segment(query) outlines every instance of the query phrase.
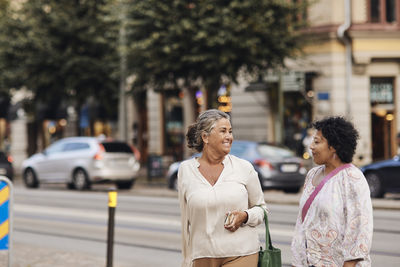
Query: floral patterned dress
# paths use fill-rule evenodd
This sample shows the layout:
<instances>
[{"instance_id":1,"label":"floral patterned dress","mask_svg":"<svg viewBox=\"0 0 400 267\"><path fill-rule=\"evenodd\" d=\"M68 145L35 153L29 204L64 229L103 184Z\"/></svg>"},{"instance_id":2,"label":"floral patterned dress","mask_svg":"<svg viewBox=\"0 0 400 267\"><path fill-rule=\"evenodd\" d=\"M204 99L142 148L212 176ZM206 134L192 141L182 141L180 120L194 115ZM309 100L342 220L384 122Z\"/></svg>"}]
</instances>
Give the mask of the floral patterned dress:
<instances>
[{"instance_id":1,"label":"floral patterned dress","mask_svg":"<svg viewBox=\"0 0 400 267\"><path fill-rule=\"evenodd\" d=\"M369 254L372 240L373 228L373 218L371 201L369 187L362 172L352 164L351 167L342 170L326 182L313 201L303 222L301 220L301 212L305 203L315 188L312 183L313 178L317 175L323 173L325 166L319 166L311 169L307 175L302 196L300 200L300 209L295 228L295 232L292 242L291 248L293 256L292 262L293 266L342 267L345 261L360 259L356 266L359 267L371 266L371 262Z\"/></svg>"}]
</instances>

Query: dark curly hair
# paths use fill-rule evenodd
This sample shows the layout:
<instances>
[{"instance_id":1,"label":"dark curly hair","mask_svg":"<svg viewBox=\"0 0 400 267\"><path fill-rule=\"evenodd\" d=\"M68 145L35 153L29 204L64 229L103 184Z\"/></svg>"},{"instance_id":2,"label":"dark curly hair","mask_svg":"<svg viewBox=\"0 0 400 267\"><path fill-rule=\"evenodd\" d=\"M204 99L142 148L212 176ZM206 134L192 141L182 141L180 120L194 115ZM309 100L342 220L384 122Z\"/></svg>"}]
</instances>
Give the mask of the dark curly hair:
<instances>
[{"instance_id":1,"label":"dark curly hair","mask_svg":"<svg viewBox=\"0 0 400 267\"><path fill-rule=\"evenodd\" d=\"M355 128L353 124L342 117L338 116L339 117L330 117L320 120L316 121L312 123L312 127L321 132L325 139L327 139L328 145L333 147L336 151L337 155L343 163L350 163L355 153L359 136L358 132Z\"/></svg>"}]
</instances>

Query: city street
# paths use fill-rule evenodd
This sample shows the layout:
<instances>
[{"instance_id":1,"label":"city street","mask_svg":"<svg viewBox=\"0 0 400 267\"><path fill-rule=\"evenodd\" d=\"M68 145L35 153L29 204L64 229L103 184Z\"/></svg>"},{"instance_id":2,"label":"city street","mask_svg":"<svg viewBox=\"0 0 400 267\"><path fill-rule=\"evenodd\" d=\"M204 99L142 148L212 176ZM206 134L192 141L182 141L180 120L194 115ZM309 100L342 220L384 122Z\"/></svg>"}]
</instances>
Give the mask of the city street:
<instances>
[{"instance_id":1,"label":"city street","mask_svg":"<svg viewBox=\"0 0 400 267\"><path fill-rule=\"evenodd\" d=\"M335 265L332 261L350 261L370 251L373 267L400 267L400 0L368 0L228 1L147 0L59 1L0 0L0 177L9 177L0 186L0 267L179 267L182 261L181 245L189 230L190 254L197 258L214 254L200 248L221 249L222 256L234 256L248 251L246 241L260 239L260 245L265 246L265 226L259 225L251 238L241 223L247 220L252 225L252 214L239 211L233 213L238 220L230 221L228 209L247 209L247 200L260 202L264 198L270 212L269 225L273 245L282 251L282 266L291 267L292 257L291 244L303 192L316 192L303 206L307 208L319 191L318 198L311 208L302 227L310 233L302 244L307 247L308 265ZM184 222L184 239L182 243L178 188L189 200L182 217L190 217L190 223ZM109 228L110 203L115 204L115 219ZM117 198L108 199L110 190L117 190ZM368 196L372 197L373 223L370 210ZM109 248L110 228L113 236L111 254ZM314 264L313 253L319 262Z\"/></svg>"},{"instance_id":2,"label":"city street","mask_svg":"<svg viewBox=\"0 0 400 267\"><path fill-rule=\"evenodd\" d=\"M44 187L34 190L25 189L22 185L17 184L15 188L14 219L14 237L13 266L23 267L48 266L105 266L108 208L108 195L105 187L85 192L70 191L61 186L52 186ZM121 191L118 195L118 201L116 211L115 245L114 250L114 266L122 267L139 266L154 266L172 267L179 266L181 260L180 249L180 222L178 202L175 194L171 194L172 197L162 196L140 196L135 193L135 189L130 191ZM400 210L374 210L374 236L372 252L373 266L400 266L400 230L399 226ZM270 227L273 243L282 250L282 255L284 266L289 266L290 260L290 243L297 214L297 205L268 204L271 210L270 221ZM260 230L260 238L264 236L262 227ZM169 190L165 189L165 195L169 195Z\"/></svg>"}]
</instances>

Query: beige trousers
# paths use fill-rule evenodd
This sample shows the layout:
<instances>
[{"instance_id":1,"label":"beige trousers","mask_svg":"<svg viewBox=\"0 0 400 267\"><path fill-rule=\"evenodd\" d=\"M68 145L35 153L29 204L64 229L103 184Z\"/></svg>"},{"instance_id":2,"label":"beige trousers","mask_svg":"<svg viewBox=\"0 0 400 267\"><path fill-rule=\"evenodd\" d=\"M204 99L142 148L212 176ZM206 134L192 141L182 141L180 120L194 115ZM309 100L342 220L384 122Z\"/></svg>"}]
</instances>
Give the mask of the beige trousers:
<instances>
[{"instance_id":1,"label":"beige trousers","mask_svg":"<svg viewBox=\"0 0 400 267\"><path fill-rule=\"evenodd\" d=\"M247 267L257 267L258 259L258 253L257 253L245 256L230 257L220 258L205 258L195 259L193 262L193 267Z\"/></svg>"}]
</instances>

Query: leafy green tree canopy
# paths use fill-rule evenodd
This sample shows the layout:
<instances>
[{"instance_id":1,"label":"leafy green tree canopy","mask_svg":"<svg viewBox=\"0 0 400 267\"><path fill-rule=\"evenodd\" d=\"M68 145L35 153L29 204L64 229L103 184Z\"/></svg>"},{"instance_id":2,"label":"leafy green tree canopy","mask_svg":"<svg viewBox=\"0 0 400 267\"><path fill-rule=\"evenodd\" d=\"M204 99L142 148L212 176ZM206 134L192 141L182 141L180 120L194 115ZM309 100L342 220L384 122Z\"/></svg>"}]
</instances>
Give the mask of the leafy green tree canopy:
<instances>
[{"instance_id":1,"label":"leafy green tree canopy","mask_svg":"<svg viewBox=\"0 0 400 267\"><path fill-rule=\"evenodd\" d=\"M42 103L56 107L61 103L69 100L80 105L90 96L95 96L100 104L114 110L117 97L118 80L115 69L118 64L118 57L116 52L115 41L112 36L111 25L103 19L106 14L105 6L110 1L104 0L93 1L75 0L32 0L18 2L13 9L9 8L0 24L0 88L17 88L24 87L33 92L35 103Z\"/></svg>"},{"instance_id":2,"label":"leafy green tree canopy","mask_svg":"<svg viewBox=\"0 0 400 267\"><path fill-rule=\"evenodd\" d=\"M176 0L169 1L149 0L125 0L123 3L127 18L128 50L130 71L134 73L136 77L134 88L142 88L147 85L159 89L177 85L177 80L183 80L188 87L200 80L206 89L217 90L223 76L235 83L239 70L243 70L253 74L268 67L272 67L283 64L284 58L295 56L301 47L301 40L299 36L299 30L303 23L299 18L306 8L305 0L300 5L295 1L271 0L204 0L198 1Z\"/></svg>"}]
</instances>

